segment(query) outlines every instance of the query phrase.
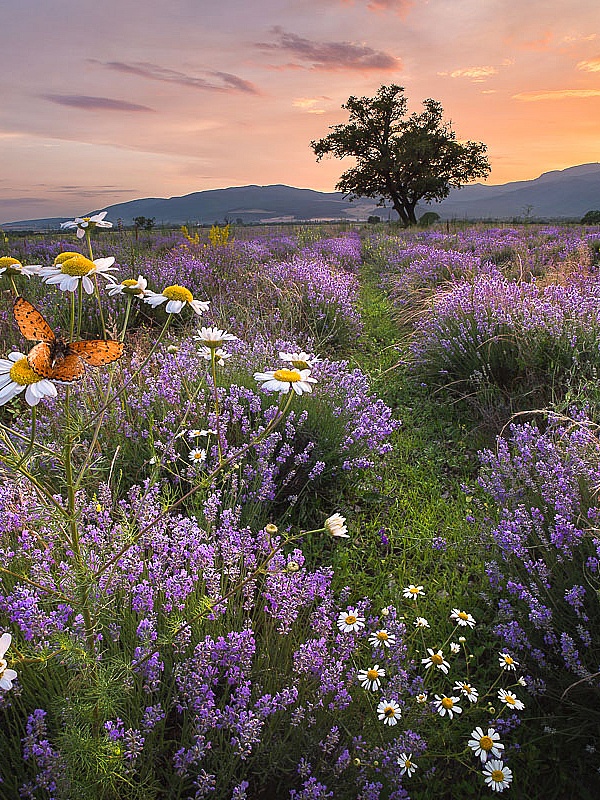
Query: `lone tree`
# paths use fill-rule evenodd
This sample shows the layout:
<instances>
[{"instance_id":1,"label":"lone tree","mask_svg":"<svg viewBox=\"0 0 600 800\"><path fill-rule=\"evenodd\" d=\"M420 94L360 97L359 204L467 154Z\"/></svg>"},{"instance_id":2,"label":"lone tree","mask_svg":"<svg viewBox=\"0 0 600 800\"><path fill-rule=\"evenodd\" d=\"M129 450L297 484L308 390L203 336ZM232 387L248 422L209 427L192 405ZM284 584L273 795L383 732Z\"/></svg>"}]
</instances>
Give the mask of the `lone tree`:
<instances>
[{"instance_id":1,"label":"lone tree","mask_svg":"<svg viewBox=\"0 0 600 800\"><path fill-rule=\"evenodd\" d=\"M320 140L310 142L319 162L323 156L330 154L340 159L349 156L356 158L356 165L342 174L335 188L355 198L362 197L377 198L382 206L389 199L405 226L417 224L415 209L418 201L443 200L451 190L475 179L487 177L491 168L486 155L486 144L468 141L458 142L450 124L442 120L443 108L439 102L429 99L423 101L424 112L407 115L407 103L403 87L394 84L380 87L375 97L350 97L342 107L349 112L349 123L332 126L329 134Z\"/></svg>"}]
</instances>

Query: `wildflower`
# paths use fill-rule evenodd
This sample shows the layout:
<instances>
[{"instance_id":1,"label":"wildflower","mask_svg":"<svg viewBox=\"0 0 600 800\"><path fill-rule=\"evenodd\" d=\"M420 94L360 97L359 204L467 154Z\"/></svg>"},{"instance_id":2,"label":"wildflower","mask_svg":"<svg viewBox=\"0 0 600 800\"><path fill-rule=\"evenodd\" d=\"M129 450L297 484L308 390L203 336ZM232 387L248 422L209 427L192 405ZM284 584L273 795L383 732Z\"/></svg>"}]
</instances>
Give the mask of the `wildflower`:
<instances>
[{"instance_id":1,"label":"wildflower","mask_svg":"<svg viewBox=\"0 0 600 800\"><path fill-rule=\"evenodd\" d=\"M286 564L286 571L290 573L294 573L299 571L300 569L300 565L297 561L291 560Z\"/></svg>"},{"instance_id":2,"label":"wildflower","mask_svg":"<svg viewBox=\"0 0 600 800\"><path fill-rule=\"evenodd\" d=\"M10 646L12 639L11 633L3 633L0 637L0 688L5 691L12 689L12 683L17 677L16 671L7 667L7 662L4 657L6 652Z\"/></svg>"},{"instance_id":3,"label":"wildflower","mask_svg":"<svg viewBox=\"0 0 600 800\"><path fill-rule=\"evenodd\" d=\"M325 520L324 527L332 537L350 538L347 532L346 519L337 512Z\"/></svg>"},{"instance_id":4,"label":"wildflower","mask_svg":"<svg viewBox=\"0 0 600 800\"><path fill-rule=\"evenodd\" d=\"M414 623L415 627L424 628L430 628L430 625L427 619L423 617L419 616L415 618Z\"/></svg>"},{"instance_id":5,"label":"wildflower","mask_svg":"<svg viewBox=\"0 0 600 800\"><path fill-rule=\"evenodd\" d=\"M294 368L298 370L308 369L312 368L315 364L320 363L321 360L318 356L310 355L304 352L296 353L291 353L279 352L279 358L283 361L291 363Z\"/></svg>"},{"instance_id":6,"label":"wildflower","mask_svg":"<svg viewBox=\"0 0 600 800\"><path fill-rule=\"evenodd\" d=\"M113 277L109 273L118 268L114 266L115 258L111 257L92 260L79 253L71 252L65 252L57 255L52 266L42 267L38 273L45 283L58 286L61 291L75 292L80 284L87 294L93 294L95 286L90 276L99 275L111 281Z\"/></svg>"},{"instance_id":7,"label":"wildflower","mask_svg":"<svg viewBox=\"0 0 600 800\"><path fill-rule=\"evenodd\" d=\"M524 709L524 703L517 698L515 694L507 690L501 689L498 693L498 698L509 707L519 711Z\"/></svg>"},{"instance_id":8,"label":"wildflower","mask_svg":"<svg viewBox=\"0 0 600 800\"><path fill-rule=\"evenodd\" d=\"M317 383L316 379L310 377L310 369L302 370L282 368L274 371L270 371L262 373L258 372L254 374L254 379L263 382L262 388L268 391L272 391L287 394L291 387L295 393L299 395L312 392L312 383Z\"/></svg>"},{"instance_id":9,"label":"wildflower","mask_svg":"<svg viewBox=\"0 0 600 800\"><path fill-rule=\"evenodd\" d=\"M204 449L197 448L190 451L189 456L189 460L193 463L202 462L206 460L206 450Z\"/></svg>"},{"instance_id":10,"label":"wildflower","mask_svg":"<svg viewBox=\"0 0 600 800\"><path fill-rule=\"evenodd\" d=\"M459 653L461 648L459 644L455 642L451 642L450 645L450 649L451 653L455 654Z\"/></svg>"},{"instance_id":11,"label":"wildflower","mask_svg":"<svg viewBox=\"0 0 600 800\"><path fill-rule=\"evenodd\" d=\"M470 685L468 682L457 681L454 685L454 690L459 691L471 702L476 702L478 699L478 690Z\"/></svg>"},{"instance_id":12,"label":"wildflower","mask_svg":"<svg viewBox=\"0 0 600 800\"><path fill-rule=\"evenodd\" d=\"M9 276L24 275L28 277L37 273L41 269L41 265L36 265L24 266L20 261L15 258L7 256L0 257L0 276L3 275Z\"/></svg>"},{"instance_id":13,"label":"wildflower","mask_svg":"<svg viewBox=\"0 0 600 800\"><path fill-rule=\"evenodd\" d=\"M390 613L390 611L389 607L383 607L381 611L381 616L388 616Z\"/></svg>"},{"instance_id":14,"label":"wildflower","mask_svg":"<svg viewBox=\"0 0 600 800\"><path fill-rule=\"evenodd\" d=\"M460 698L456 696L444 696L435 695L435 701L436 709L441 716L448 715L451 720L455 714L461 714L462 710L458 704L460 702Z\"/></svg>"},{"instance_id":15,"label":"wildflower","mask_svg":"<svg viewBox=\"0 0 600 800\"><path fill-rule=\"evenodd\" d=\"M188 304L196 314L199 315L208 310L209 302L194 299L192 294L189 289L179 285L172 285L165 288L162 293L156 293L150 290L146 290L144 300L154 308L165 302L166 306L165 309L167 313L179 313Z\"/></svg>"},{"instance_id":16,"label":"wildflower","mask_svg":"<svg viewBox=\"0 0 600 800\"><path fill-rule=\"evenodd\" d=\"M471 738L468 742L468 746L473 750L475 756L480 758L481 762L484 763L491 757L500 758L502 754L501 752L504 748L504 744L500 742L500 735L496 732L494 728L488 728L486 734L481 727L476 727L471 734Z\"/></svg>"},{"instance_id":17,"label":"wildflower","mask_svg":"<svg viewBox=\"0 0 600 800\"><path fill-rule=\"evenodd\" d=\"M272 523L268 523L265 527L265 531L270 535L276 535L278 531L278 527L274 524Z\"/></svg>"},{"instance_id":18,"label":"wildflower","mask_svg":"<svg viewBox=\"0 0 600 800\"><path fill-rule=\"evenodd\" d=\"M416 695L416 702L419 704L425 704L427 701L428 697L428 693L425 691Z\"/></svg>"},{"instance_id":19,"label":"wildflower","mask_svg":"<svg viewBox=\"0 0 600 800\"><path fill-rule=\"evenodd\" d=\"M402 776L406 774L409 778L414 773L418 766L411 761L412 753L408 754L402 753L397 760L398 765L401 767L400 774Z\"/></svg>"},{"instance_id":20,"label":"wildflower","mask_svg":"<svg viewBox=\"0 0 600 800\"><path fill-rule=\"evenodd\" d=\"M54 397L58 394L55 385L49 380L43 377L30 368L26 355L15 351L9 354L8 359L0 359L0 405L4 405L18 395L21 391L25 390L25 400L31 406L36 406L43 397Z\"/></svg>"},{"instance_id":21,"label":"wildflower","mask_svg":"<svg viewBox=\"0 0 600 800\"><path fill-rule=\"evenodd\" d=\"M515 671L518 664L509 654L503 653L499 653L499 663L501 668L505 670L510 670Z\"/></svg>"},{"instance_id":22,"label":"wildflower","mask_svg":"<svg viewBox=\"0 0 600 800\"><path fill-rule=\"evenodd\" d=\"M338 629L345 633L359 630L365 626L365 618L358 615L355 609L349 608L347 612L340 612L337 622Z\"/></svg>"},{"instance_id":23,"label":"wildflower","mask_svg":"<svg viewBox=\"0 0 600 800\"><path fill-rule=\"evenodd\" d=\"M206 438L209 434L216 435L216 430L207 429L192 429L187 432L188 438L196 438L201 436Z\"/></svg>"},{"instance_id":24,"label":"wildflower","mask_svg":"<svg viewBox=\"0 0 600 800\"><path fill-rule=\"evenodd\" d=\"M466 626L473 628L476 624L475 620L470 613L454 608L451 613L450 618L455 621L457 625L465 627Z\"/></svg>"},{"instance_id":25,"label":"wildflower","mask_svg":"<svg viewBox=\"0 0 600 800\"><path fill-rule=\"evenodd\" d=\"M464 636L460 636L458 639L458 642L461 643L461 644L466 642L466 638Z\"/></svg>"},{"instance_id":26,"label":"wildflower","mask_svg":"<svg viewBox=\"0 0 600 800\"><path fill-rule=\"evenodd\" d=\"M378 719L389 726L395 726L401 717L401 711L399 706L395 701L382 699L377 708Z\"/></svg>"},{"instance_id":27,"label":"wildflower","mask_svg":"<svg viewBox=\"0 0 600 800\"><path fill-rule=\"evenodd\" d=\"M119 283L111 283L107 289L108 295L113 296L118 294L122 294L140 296L144 296L147 288L147 280L140 274L137 279L127 279Z\"/></svg>"},{"instance_id":28,"label":"wildflower","mask_svg":"<svg viewBox=\"0 0 600 800\"><path fill-rule=\"evenodd\" d=\"M357 676L362 687L376 692L381 686L380 678L385 676L385 669L381 668L380 668L378 664L367 670L360 670Z\"/></svg>"},{"instance_id":29,"label":"wildflower","mask_svg":"<svg viewBox=\"0 0 600 800\"><path fill-rule=\"evenodd\" d=\"M525 687L527 686L527 683L524 677L522 676L520 676L517 681L517 682L520 686Z\"/></svg>"},{"instance_id":30,"label":"wildflower","mask_svg":"<svg viewBox=\"0 0 600 800\"><path fill-rule=\"evenodd\" d=\"M425 588L421 585L417 586L412 584L403 589L403 594L404 598L409 599L415 599L419 596L423 596L425 594L423 590Z\"/></svg>"},{"instance_id":31,"label":"wildflower","mask_svg":"<svg viewBox=\"0 0 600 800\"><path fill-rule=\"evenodd\" d=\"M505 788L509 787L512 780L512 771L499 760L491 760L486 763L483 772L486 784L494 791L502 792Z\"/></svg>"},{"instance_id":32,"label":"wildflower","mask_svg":"<svg viewBox=\"0 0 600 800\"><path fill-rule=\"evenodd\" d=\"M448 662L444 660L442 651L440 649L436 652L431 648L426 648L429 656L426 658L421 659L421 663L425 665L426 669L429 669L432 665L441 670L444 674L448 674L449 668L450 666Z\"/></svg>"},{"instance_id":33,"label":"wildflower","mask_svg":"<svg viewBox=\"0 0 600 800\"><path fill-rule=\"evenodd\" d=\"M389 648L390 646L395 644L396 638L394 634L389 634L386 629L379 629L369 636L369 643L374 647L380 646Z\"/></svg>"},{"instance_id":34,"label":"wildflower","mask_svg":"<svg viewBox=\"0 0 600 800\"><path fill-rule=\"evenodd\" d=\"M225 360L230 358L231 354L224 351L220 348L212 349L208 347L201 347L199 350L199 355L208 361L211 361L214 353L215 361L219 366L224 366Z\"/></svg>"},{"instance_id":35,"label":"wildflower","mask_svg":"<svg viewBox=\"0 0 600 800\"><path fill-rule=\"evenodd\" d=\"M78 238L82 238L86 235L86 230L90 230L96 227L107 228L111 228L113 223L103 220L107 213L106 210L90 217L76 218L74 220L61 223L61 228L66 229L77 228L77 233L76 234Z\"/></svg>"},{"instance_id":36,"label":"wildflower","mask_svg":"<svg viewBox=\"0 0 600 800\"><path fill-rule=\"evenodd\" d=\"M198 335L194 336L194 339L210 349L216 349L222 346L225 341L236 341L238 337L223 330L213 327L203 327L198 330Z\"/></svg>"}]
</instances>

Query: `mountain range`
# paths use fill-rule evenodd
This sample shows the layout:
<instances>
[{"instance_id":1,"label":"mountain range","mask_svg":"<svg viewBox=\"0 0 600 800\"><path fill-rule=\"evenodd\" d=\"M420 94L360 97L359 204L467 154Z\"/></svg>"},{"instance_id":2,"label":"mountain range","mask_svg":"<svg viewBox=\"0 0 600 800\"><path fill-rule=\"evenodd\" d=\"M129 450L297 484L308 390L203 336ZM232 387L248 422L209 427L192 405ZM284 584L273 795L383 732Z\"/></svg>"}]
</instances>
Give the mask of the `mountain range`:
<instances>
[{"instance_id":1,"label":"mountain range","mask_svg":"<svg viewBox=\"0 0 600 800\"><path fill-rule=\"evenodd\" d=\"M138 199L90 211L86 216L105 209L109 220L131 226L135 217L154 218L157 225L232 223L256 224L328 220L365 220L371 215L386 219L396 219L397 215L391 208L377 206L374 200L363 198L351 202L340 192L329 193L280 185L259 186L252 185L196 192L179 197ZM442 219L497 221L527 218L531 220L578 220L589 210L600 209L600 163L591 163L544 173L534 180L513 182L500 185L472 184L453 190L445 201L418 206L417 216L429 210L438 213ZM61 217L2 223L4 230L55 230L65 218Z\"/></svg>"}]
</instances>

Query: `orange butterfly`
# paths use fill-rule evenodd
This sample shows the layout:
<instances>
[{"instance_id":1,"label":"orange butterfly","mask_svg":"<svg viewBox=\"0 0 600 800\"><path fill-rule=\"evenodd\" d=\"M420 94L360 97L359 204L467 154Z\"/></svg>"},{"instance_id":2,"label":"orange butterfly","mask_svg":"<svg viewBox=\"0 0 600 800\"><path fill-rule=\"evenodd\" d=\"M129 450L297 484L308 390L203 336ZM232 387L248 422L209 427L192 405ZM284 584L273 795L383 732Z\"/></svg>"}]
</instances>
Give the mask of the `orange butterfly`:
<instances>
[{"instance_id":1,"label":"orange butterfly","mask_svg":"<svg viewBox=\"0 0 600 800\"><path fill-rule=\"evenodd\" d=\"M27 358L30 368L43 377L64 382L73 382L81 379L86 371L84 362L92 366L100 366L109 364L122 356L124 348L122 343L111 340L95 340L70 342L57 338L50 326L36 307L22 297L17 297L14 303L13 310L15 320L22 334L26 339L38 342L28 354Z\"/></svg>"}]
</instances>

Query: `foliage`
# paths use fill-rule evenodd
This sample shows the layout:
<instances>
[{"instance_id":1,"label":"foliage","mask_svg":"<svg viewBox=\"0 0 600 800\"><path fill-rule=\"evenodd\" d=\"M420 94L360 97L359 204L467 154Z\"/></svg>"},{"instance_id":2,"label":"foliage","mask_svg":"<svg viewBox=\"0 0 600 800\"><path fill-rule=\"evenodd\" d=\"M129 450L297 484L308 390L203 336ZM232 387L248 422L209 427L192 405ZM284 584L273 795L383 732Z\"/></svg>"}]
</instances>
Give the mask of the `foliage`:
<instances>
[{"instance_id":1,"label":"foliage","mask_svg":"<svg viewBox=\"0 0 600 800\"><path fill-rule=\"evenodd\" d=\"M416 225L415 207L419 201L440 200L448 196L451 188L457 188L474 179L487 176L491 168L485 155L486 146L481 143L456 141L456 135L449 123L443 121L443 109L439 102L428 98L423 103L425 111L407 116L407 99L403 96L404 88L394 84L380 87L375 97L350 97L342 107L349 112L349 123L332 126L332 132L322 139L310 142L318 161L329 153L337 158L352 157L356 159L356 165L342 174L336 188L355 197L376 198L381 206L389 199L404 225Z\"/></svg>"},{"instance_id":2,"label":"foliage","mask_svg":"<svg viewBox=\"0 0 600 800\"><path fill-rule=\"evenodd\" d=\"M586 225L591 225L600 224L600 210L590 210L585 214L581 220L581 224Z\"/></svg>"}]
</instances>

